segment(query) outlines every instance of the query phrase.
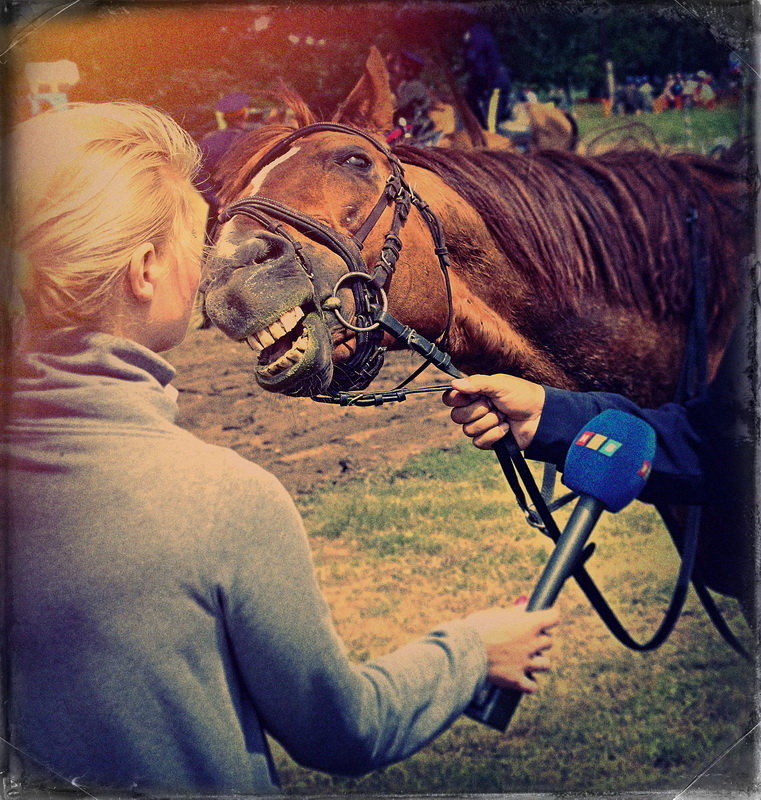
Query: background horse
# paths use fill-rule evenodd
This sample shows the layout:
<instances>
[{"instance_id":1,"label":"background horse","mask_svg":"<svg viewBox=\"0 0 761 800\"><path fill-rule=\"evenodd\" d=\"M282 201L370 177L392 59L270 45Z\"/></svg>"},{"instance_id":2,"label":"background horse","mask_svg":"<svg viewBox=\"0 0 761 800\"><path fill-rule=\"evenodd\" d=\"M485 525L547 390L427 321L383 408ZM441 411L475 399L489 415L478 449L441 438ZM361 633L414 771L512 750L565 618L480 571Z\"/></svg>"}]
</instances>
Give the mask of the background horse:
<instances>
[{"instance_id":1,"label":"background horse","mask_svg":"<svg viewBox=\"0 0 761 800\"><path fill-rule=\"evenodd\" d=\"M462 118L460 106L456 112L454 106L442 103L432 109L430 115L438 129L444 132L437 146L464 149L471 149L475 147L529 153L544 149L574 150L578 142L578 128L572 115L551 104L528 102L520 102L513 105L511 119L501 126L505 133L494 133L481 129L476 120L475 128L464 124L459 128L456 123L457 111Z\"/></svg>"},{"instance_id":2,"label":"background horse","mask_svg":"<svg viewBox=\"0 0 761 800\"><path fill-rule=\"evenodd\" d=\"M693 262L698 256L706 260L710 362L713 369L731 330L743 255L747 250L746 182L740 169L695 155L658 156L649 151L613 152L589 159L569 152L546 151L528 156L506 152L400 148L393 151L403 164L407 181L440 219L451 259L449 299L428 226L414 207L399 234L402 252L385 286L390 313L431 339L448 330L448 350L462 371L506 371L560 387L619 391L648 406L671 399L678 374L691 304ZM205 307L212 321L233 339L247 341L259 352L254 371L259 384L272 391L295 395L320 393L345 372L357 348L358 337L324 305L348 267L325 243L292 231L288 236L237 215L221 226L208 266ZM269 125L243 138L221 168L224 203L255 194L283 203L350 240L384 193L391 166L387 155L362 136L333 131L310 131L259 170L260 157L294 131ZM393 105L381 56L372 52L365 73L333 118L379 138L390 128ZM369 266L379 258L393 211L386 209L362 245L362 257ZM338 291L345 319L351 319L354 300L347 282ZM687 218L696 213L695 247ZM314 122L301 108L301 124Z\"/></svg>"},{"instance_id":3,"label":"background horse","mask_svg":"<svg viewBox=\"0 0 761 800\"><path fill-rule=\"evenodd\" d=\"M517 102L512 105L510 118L500 127L505 133L495 133L484 130L460 93L454 87L450 92L453 100L452 104L441 101L434 105L428 113L436 128L442 133L437 146L461 149L484 148L529 153L544 149L575 150L578 144L578 126L572 114L549 103Z\"/></svg>"}]
</instances>

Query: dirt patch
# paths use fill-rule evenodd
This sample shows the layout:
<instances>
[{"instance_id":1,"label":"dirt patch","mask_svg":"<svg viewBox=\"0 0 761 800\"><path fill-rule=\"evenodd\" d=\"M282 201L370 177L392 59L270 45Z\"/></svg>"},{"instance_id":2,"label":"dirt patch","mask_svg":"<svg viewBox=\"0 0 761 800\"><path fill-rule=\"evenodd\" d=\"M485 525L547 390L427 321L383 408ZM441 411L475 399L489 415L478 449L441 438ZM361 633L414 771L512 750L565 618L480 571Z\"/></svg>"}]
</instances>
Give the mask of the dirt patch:
<instances>
[{"instance_id":1,"label":"dirt patch","mask_svg":"<svg viewBox=\"0 0 761 800\"><path fill-rule=\"evenodd\" d=\"M192 330L182 345L166 355L179 372L174 384L179 391L179 423L207 442L230 447L275 474L292 493L307 493L319 484L336 484L384 466L399 467L412 455L433 447L447 447L463 439L459 428L453 424L437 393L413 395L403 402L377 407L353 408L322 404L303 398L288 398L265 392L255 382L252 371L254 355L245 345L231 341L216 329ZM376 391L394 387L420 363L420 358L405 352L387 354L386 364L371 388ZM448 382L446 377L432 367L416 380L415 385L428 385Z\"/></svg>"}]
</instances>

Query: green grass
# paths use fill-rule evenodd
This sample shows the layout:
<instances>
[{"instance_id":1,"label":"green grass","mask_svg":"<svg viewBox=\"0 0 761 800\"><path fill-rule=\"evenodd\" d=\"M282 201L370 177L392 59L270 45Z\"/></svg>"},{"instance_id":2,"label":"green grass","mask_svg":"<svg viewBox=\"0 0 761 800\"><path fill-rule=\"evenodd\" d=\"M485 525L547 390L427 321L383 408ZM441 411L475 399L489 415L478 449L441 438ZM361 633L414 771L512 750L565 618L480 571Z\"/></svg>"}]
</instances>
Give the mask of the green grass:
<instances>
[{"instance_id":1,"label":"green grass","mask_svg":"<svg viewBox=\"0 0 761 800\"><path fill-rule=\"evenodd\" d=\"M660 650L646 654L627 651L610 636L575 585L567 585L560 598L563 621L553 650L556 670L542 681L542 692L523 701L505 736L463 718L431 745L407 761L359 779L336 778L300 769L277 747L276 756L286 792L293 794L575 792L612 793L686 787L714 758L738 741L752 726L753 672L721 641L692 596L675 633ZM497 604L507 604L534 584L551 548L547 539L527 525L508 490L494 456L464 443L456 448L423 453L397 471L378 473L336 489L325 489L299 501L314 547L317 570L352 658L361 659L382 654L442 621ZM593 537L599 548L588 567L634 636L644 640L653 631L669 598L678 563L668 536L650 507L636 503L618 515L605 514ZM732 600L719 599L734 626L747 640L747 632ZM722 782L742 788L748 777L725 762Z\"/></svg>"},{"instance_id":2,"label":"green grass","mask_svg":"<svg viewBox=\"0 0 761 800\"><path fill-rule=\"evenodd\" d=\"M721 106L712 111L700 108L685 110L670 110L657 114L650 113L633 116L604 116L600 105L579 105L574 111L582 143L588 143L607 130L611 132L605 140L606 145L629 133L646 142L648 138L643 129L645 125L660 144L670 149L697 151L706 154L718 145L731 143L741 135L743 115L737 106Z\"/></svg>"}]
</instances>

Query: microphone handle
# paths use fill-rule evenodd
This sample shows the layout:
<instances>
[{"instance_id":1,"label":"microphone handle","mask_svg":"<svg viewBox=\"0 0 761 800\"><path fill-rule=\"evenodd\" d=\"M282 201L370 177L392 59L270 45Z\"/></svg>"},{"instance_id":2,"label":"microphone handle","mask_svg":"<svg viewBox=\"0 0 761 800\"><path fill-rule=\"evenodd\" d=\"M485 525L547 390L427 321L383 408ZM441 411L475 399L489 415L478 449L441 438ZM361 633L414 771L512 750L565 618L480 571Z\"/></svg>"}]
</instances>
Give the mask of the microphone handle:
<instances>
[{"instance_id":1,"label":"microphone handle","mask_svg":"<svg viewBox=\"0 0 761 800\"><path fill-rule=\"evenodd\" d=\"M565 582L576 566L585 544L604 508L600 501L588 495L581 495L532 593L527 605L527 611L543 610L552 606ZM465 714L475 720L501 731L506 729L523 695L522 691L490 686L466 708Z\"/></svg>"}]
</instances>

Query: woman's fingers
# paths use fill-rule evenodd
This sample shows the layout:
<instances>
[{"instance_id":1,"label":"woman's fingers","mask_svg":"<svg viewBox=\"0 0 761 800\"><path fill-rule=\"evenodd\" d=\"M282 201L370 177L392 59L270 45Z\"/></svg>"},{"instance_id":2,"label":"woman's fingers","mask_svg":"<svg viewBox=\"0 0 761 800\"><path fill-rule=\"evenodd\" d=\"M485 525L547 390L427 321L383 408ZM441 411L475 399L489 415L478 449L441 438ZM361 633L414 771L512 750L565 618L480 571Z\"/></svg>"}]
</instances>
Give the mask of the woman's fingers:
<instances>
[{"instance_id":1,"label":"woman's fingers","mask_svg":"<svg viewBox=\"0 0 761 800\"><path fill-rule=\"evenodd\" d=\"M538 656L533 658L526 668L527 673L544 672L551 670L551 663L549 658L542 656Z\"/></svg>"}]
</instances>

